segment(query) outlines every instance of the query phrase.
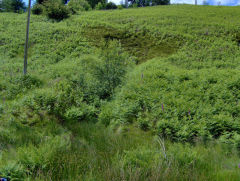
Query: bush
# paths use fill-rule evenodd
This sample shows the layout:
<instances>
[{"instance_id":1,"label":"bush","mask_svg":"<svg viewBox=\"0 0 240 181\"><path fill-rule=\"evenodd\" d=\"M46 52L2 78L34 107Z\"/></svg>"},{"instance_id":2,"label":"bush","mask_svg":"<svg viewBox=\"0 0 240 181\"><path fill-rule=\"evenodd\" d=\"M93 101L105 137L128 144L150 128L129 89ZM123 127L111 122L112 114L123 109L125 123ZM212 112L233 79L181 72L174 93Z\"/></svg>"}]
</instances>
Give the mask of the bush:
<instances>
[{"instance_id":1,"label":"bush","mask_svg":"<svg viewBox=\"0 0 240 181\"><path fill-rule=\"evenodd\" d=\"M1 177L7 178L9 180L22 180L25 176L26 178L26 170L24 170L24 169L20 164L19 166L16 162L12 162L6 163L6 162L2 165L1 165L0 169L0 173Z\"/></svg>"},{"instance_id":2,"label":"bush","mask_svg":"<svg viewBox=\"0 0 240 181\"><path fill-rule=\"evenodd\" d=\"M95 6L96 11L97 10L101 10L105 9L105 5L100 2Z\"/></svg>"},{"instance_id":3,"label":"bush","mask_svg":"<svg viewBox=\"0 0 240 181\"><path fill-rule=\"evenodd\" d=\"M89 3L87 1L83 0L70 0L69 4L68 2L68 6L69 10L73 13L71 14L75 14L80 11L87 11L91 9L91 7Z\"/></svg>"},{"instance_id":4,"label":"bush","mask_svg":"<svg viewBox=\"0 0 240 181\"><path fill-rule=\"evenodd\" d=\"M32 9L32 13L36 15L39 15L43 13L44 7L43 5L39 4L35 4Z\"/></svg>"},{"instance_id":5,"label":"bush","mask_svg":"<svg viewBox=\"0 0 240 181\"><path fill-rule=\"evenodd\" d=\"M237 117L239 117L239 104L235 103L239 96L236 90L238 89L239 83L236 71L225 71L212 68L211 73L206 74L206 70L193 70L189 71L176 69L169 64L154 60L141 65L129 74L127 82L121 89L115 97L115 100L111 103L112 111L104 113L104 108L100 120L107 120L117 121L122 123L139 121L141 127L145 129L148 125L152 125L158 133L172 140L185 141L194 141L197 137L204 136L217 138L225 132L230 132L235 131L240 134L240 129L237 123ZM218 77L216 81L213 77ZM146 124L147 119L150 123Z\"/></svg>"},{"instance_id":6,"label":"bush","mask_svg":"<svg viewBox=\"0 0 240 181\"><path fill-rule=\"evenodd\" d=\"M124 9L124 6L123 5L119 5L116 7L120 10Z\"/></svg>"},{"instance_id":7,"label":"bush","mask_svg":"<svg viewBox=\"0 0 240 181\"><path fill-rule=\"evenodd\" d=\"M130 5L129 8L137 8L138 6L138 4L136 3L134 3Z\"/></svg>"},{"instance_id":8,"label":"bush","mask_svg":"<svg viewBox=\"0 0 240 181\"><path fill-rule=\"evenodd\" d=\"M118 8L116 4L112 2L110 2L106 4L106 9L108 10L113 9L117 9Z\"/></svg>"},{"instance_id":9,"label":"bush","mask_svg":"<svg viewBox=\"0 0 240 181\"><path fill-rule=\"evenodd\" d=\"M152 3L154 5L169 5L170 4L170 0L153 0Z\"/></svg>"},{"instance_id":10,"label":"bush","mask_svg":"<svg viewBox=\"0 0 240 181\"><path fill-rule=\"evenodd\" d=\"M36 1L36 3L38 4L42 4L45 3L43 2L47 0L37 0Z\"/></svg>"},{"instance_id":11,"label":"bush","mask_svg":"<svg viewBox=\"0 0 240 181\"><path fill-rule=\"evenodd\" d=\"M100 98L104 99L112 95L114 91L115 88L120 85L125 75L128 70L132 66L134 62L132 58L126 53L123 52L121 47L118 42L112 41L114 42L109 42L108 46L109 47L104 50L100 56L101 60L100 62L93 65L92 69L94 77L101 83L99 89L99 90L103 90L100 96Z\"/></svg>"},{"instance_id":12,"label":"bush","mask_svg":"<svg viewBox=\"0 0 240 181\"><path fill-rule=\"evenodd\" d=\"M94 107L90 106L86 105L88 104L84 104L80 107L73 107L66 111L65 115L65 119L70 122L83 121L93 121L91 120L95 119L96 115Z\"/></svg>"},{"instance_id":13,"label":"bush","mask_svg":"<svg viewBox=\"0 0 240 181\"><path fill-rule=\"evenodd\" d=\"M17 76L13 78L10 80L9 81L10 84L9 85L6 89L5 91L6 93L6 98L9 99L10 99L14 98L21 93L27 92L28 90L39 87L42 83L38 78L28 75L24 76Z\"/></svg>"},{"instance_id":14,"label":"bush","mask_svg":"<svg viewBox=\"0 0 240 181\"><path fill-rule=\"evenodd\" d=\"M61 2L63 1L57 0L50 0L45 3L44 4L46 12L47 17L51 19L53 19L59 21L63 20L64 19L69 17L70 16L70 12L68 8Z\"/></svg>"}]
</instances>

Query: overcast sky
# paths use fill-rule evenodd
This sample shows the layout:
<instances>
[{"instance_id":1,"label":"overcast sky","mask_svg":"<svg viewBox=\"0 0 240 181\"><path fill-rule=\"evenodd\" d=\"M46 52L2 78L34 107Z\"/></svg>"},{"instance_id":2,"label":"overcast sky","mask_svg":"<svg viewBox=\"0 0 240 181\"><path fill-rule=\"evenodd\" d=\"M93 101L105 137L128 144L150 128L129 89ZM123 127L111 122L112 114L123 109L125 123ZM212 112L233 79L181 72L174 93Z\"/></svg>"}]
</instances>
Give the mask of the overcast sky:
<instances>
[{"instance_id":1,"label":"overcast sky","mask_svg":"<svg viewBox=\"0 0 240 181\"><path fill-rule=\"evenodd\" d=\"M221 5L231 6L240 5L240 0L205 0L211 5L218 5L219 1L221 2ZM171 0L171 3L181 3L190 4L194 4L195 0ZM121 0L108 0L114 2L117 4L119 4ZM203 0L198 0L198 3L201 4L202 4ZM26 3L27 5L28 0L24 0Z\"/></svg>"}]
</instances>

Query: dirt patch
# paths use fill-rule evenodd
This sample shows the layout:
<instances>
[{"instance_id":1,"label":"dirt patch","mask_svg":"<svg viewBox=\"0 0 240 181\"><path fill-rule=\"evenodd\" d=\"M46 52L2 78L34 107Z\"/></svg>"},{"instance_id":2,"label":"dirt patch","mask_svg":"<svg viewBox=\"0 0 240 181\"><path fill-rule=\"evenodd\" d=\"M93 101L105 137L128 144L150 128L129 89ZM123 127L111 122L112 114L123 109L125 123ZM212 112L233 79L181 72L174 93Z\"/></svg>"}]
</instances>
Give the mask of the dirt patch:
<instances>
[{"instance_id":1,"label":"dirt patch","mask_svg":"<svg viewBox=\"0 0 240 181\"><path fill-rule=\"evenodd\" d=\"M165 57L170 55L176 52L178 48L174 46L175 44L170 42L168 43L158 43L151 38L151 36L147 35L141 35L131 34L128 32L126 32L114 29L103 27L90 27L92 28L88 28L85 32L86 37L92 42L94 46L101 46L102 41L103 42L107 42L111 40L116 40L120 41L121 44L125 51L126 51L131 55L137 57L138 63L141 63L153 58L158 57Z\"/></svg>"}]
</instances>

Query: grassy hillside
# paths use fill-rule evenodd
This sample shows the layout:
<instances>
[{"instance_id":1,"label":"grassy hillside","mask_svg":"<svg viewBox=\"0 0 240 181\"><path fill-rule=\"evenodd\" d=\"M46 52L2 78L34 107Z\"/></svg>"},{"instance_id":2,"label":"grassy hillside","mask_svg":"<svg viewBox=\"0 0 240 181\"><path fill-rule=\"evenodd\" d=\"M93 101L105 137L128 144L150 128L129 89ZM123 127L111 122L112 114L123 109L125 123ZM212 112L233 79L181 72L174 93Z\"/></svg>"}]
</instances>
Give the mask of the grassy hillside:
<instances>
[{"instance_id":1,"label":"grassy hillside","mask_svg":"<svg viewBox=\"0 0 240 181\"><path fill-rule=\"evenodd\" d=\"M42 16L33 15L31 21L29 51L28 76L22 76L26 14L0 13L0 165L0 177L6 177L12 180L238 180L240 175L239 167L240 129L240 56L239 7L216 7L204 6L173 5L165 6L107 11L97 11L83 12L60 22L51 21Z\"/></svg>"}]
</instances>

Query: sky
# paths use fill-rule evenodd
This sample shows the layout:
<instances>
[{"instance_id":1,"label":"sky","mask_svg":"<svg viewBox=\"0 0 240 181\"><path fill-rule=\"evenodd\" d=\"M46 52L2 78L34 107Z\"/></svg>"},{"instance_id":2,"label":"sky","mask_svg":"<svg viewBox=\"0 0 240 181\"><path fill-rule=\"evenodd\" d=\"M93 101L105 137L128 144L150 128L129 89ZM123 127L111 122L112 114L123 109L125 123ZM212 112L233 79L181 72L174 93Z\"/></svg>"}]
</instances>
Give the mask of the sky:
<instances>
[{"instance_id":1,"label":"sky","mask_svg":"<svg viewBox=\"0 0 240 181\"><path fill-rule=\"evenodd\" d=\"M229 6L233 6L240 5L240 0L206 0L209 5L218 5L219 3L220 1L221 3L221 5ZM190 4L194 4L195 2L195 0L171 0L172 5L174 3L178 3L183 4L181 3ZM120 4L120 1L122 0L108 0L111 1L117 3L115 4ZM202 4L203 2L203 0L198 0L198 4ZM28 4L28 0L22 0L27 4Z\"/></svg>"}]
</instances>

